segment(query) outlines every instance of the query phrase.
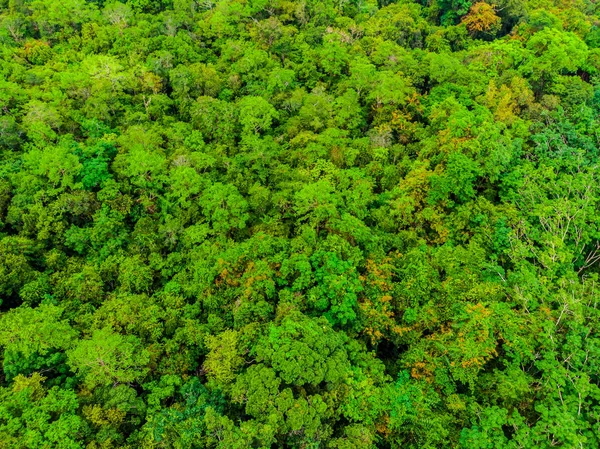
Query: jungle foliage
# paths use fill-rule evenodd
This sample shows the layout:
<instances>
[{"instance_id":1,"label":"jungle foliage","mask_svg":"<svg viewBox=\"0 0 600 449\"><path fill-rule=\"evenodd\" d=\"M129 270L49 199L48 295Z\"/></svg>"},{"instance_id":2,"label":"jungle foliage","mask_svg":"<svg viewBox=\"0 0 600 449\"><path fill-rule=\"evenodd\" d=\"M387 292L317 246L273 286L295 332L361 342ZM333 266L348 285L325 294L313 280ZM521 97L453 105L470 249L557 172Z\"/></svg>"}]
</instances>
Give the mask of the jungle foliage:
<instances>
[{"instance_id":1,"label":"jungle foliage","mask_svg":"<svg viewBox=\"0 0 600 449\"><path fill-rule=\"evenodd\" d=\"M600 173L600 4L592 0L500 0L497 4L467 0L127 0L0 0L0 447L13 449L386 448L540 449L600 447Z\"/></svg>"}]
</instances>

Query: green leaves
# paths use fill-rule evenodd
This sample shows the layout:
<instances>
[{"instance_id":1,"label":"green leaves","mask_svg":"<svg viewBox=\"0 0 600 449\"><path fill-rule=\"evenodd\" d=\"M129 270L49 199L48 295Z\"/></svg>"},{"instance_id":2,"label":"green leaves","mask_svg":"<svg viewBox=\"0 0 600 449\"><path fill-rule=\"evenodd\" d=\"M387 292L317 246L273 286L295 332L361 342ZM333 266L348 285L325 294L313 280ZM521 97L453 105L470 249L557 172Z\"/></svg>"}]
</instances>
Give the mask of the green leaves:
<instances>
[{"instance_id":1,"label":"green leaves","mask_svg":"<svg viewBox=\"0 0 600 449\"><path fill-rule=\"evenodd\" d=\"M81 376L84 383L90 389L101 386L115 385L121 383L139 382L143 379L147 371L146 365L149 361L149 352L140 345L139 339L133 336L125 336L115 333L109 328L94 331L89 339L79 341L73 348L67 352L68 362L74 371Z\"/></svg>"},{"instance_id":2,"label":"green leaves","mask_svg":"<svg viewBox=\"0 0 600 449\"><path fill-rule=\"evenodd\" d=\"M0 344L8 351L19 354L26 358L35 353L43 355L52 350L64 350L70 347L77 333L69 324L68 320L61 318L63 311L60 307L49 304L43 304L36 308L24 307L17 308L2 316L0 323Z\"/></svg>"},{"instance_id":3,"label":"green leaves","mask_svg":"<svg viewBox=\"0 0 600 449\"><path fill-rule=\"evenodd\" d=\"M459 153L452 153L448 158L446 170L444 174L440 176L434 176L432 179L432 189L430 193L430 199L433 201L446 200L450 197L455 198L461 203L465 202L474 197L476 193L474 187L474 183L477 178L479 171L477 164L471 159L464 155Z\"/></svg>"},{"instance_id":4,"label":"green leaves","mask_svg":"<svg viewBox=\"0 0 600 449\"><path fill-rule=\"evenodd\" d=\"M325 315L333 325L338 325L352 327L357 316L356 311L358 295L362 288L350 261L340 260L335 253L316 252L312 257L311 261L315 269L315 278L317 286L309 291L309 301L316 311L324 311Z\"/></svg>"},{"instance_id":5,"label":"green leaves","mask_svg":"<svg viewBox=\"0 0 600 449\"><path fill-rule=\"evenodd\" d=\"M501 448L598 447L598 283L600 257L598 182L599 78L598 11L587 3L449 0L355 1L220 0L36 1L0 0L0 360L0 446L15 448L251 448Z\"/></svg>"},{"instance_id":6,"label":"green leaves","mask_svg":"<svg viewBox=\"0 0 600 449\"><path fill-rule=\"evenodd\" d=\"M272 366L279 376L285 383L298 385L311 384L315 387L322 382L337 383L342 381L346 371L349 367L347 356L343 347L344 339L339 334L332 330L330 325L323 319L313 320L298 314L294 314L289 317L285 318L280 325L270 327L268 336L260 342L255 349L257 357Z\"/></svg>"},{"instance_id":7,"label":"green leaves","mask_svg":"<svg viewBox=\"0 0 600 449\"><path fill-rule=\"evenodd\" d=\"M238 333L232 330L227 330L217 336L207 336L206 341L206 345L209 351L203 366L207 372L208 378L221 388L226 386L236 378L236 371L240 369L244 362L239 352L239 340Z\"/></svg>"},{"instance_id":8,"label":"green leaves","mask_svg":"<svg viewBox=\"0 0 600 449\"><path fill-rule=\"evenodd\" d=\"M50 304L42 304L34 309L24 306L12 310L0 318L0 345L4 350L3 369L6 377L11 379L23 375L27 376L37 370L52 370L55 376L60 378L67 373L65 363L64 351L71 348L77 335L77 330L71 327L68 320L63 318L63 309Z\"/></svg>"},{"instance_id":9,"label":"green leaves","mask_svg":"<svg viewBox=\"0 0 600 449\"><path fill-rule=\"evenodd\" d=\"M541 89L544 83L551 82L556 82L559 75L563 74L574 73L582 66L587 57L587 46L579 37L572 33L566 32L560 30L545 28L532 36L527 43L527 47L534 55L522 69L524 73L528 73Z\"/></svg>"},{"instance_id":10,"label":"green leaves","mask_svg":"<svg viewBox=\"0 0 600 449\"><path fill-rule=\"evenodd\" d=\"M240 118L240 123L242 126L243 133L248 134L263 132L270 130L273 120L277 118L278 116L277 112L273 106L261 97L246 96L238 103Z\"/></svg>"},{"instance_id":11,"label":"green leaves","mask_svg":"<svg viewBox=\"0 0 600 449\"><path fill-rule=\"evenodd\" d=\"M45 378L38 373L34 373L31 377L17 376L12 389L0 388L0 437L5 445L10 448L42 448L51 446L61 449L80 449L85 446L79 441L87 431L85 422L77 413L79 406L77 396L73 390L63 389L56 387L46 390L42 384Z\"/></svg>"},{"instance_id":12,"label":"green leaves","mask_svg":"<svg viewBox=\"0 0 600 449\"><path fill-rule=\"evenodd\" d=\"M233 229L243 229L249 217L247 212L248 208L247 202L233 185L224 185L220 183L216 183L209 188L205 190L202 196L203 212L206 219L212 224L212 228L217 232L227 232Z\"/></svg>"}]
</instances>

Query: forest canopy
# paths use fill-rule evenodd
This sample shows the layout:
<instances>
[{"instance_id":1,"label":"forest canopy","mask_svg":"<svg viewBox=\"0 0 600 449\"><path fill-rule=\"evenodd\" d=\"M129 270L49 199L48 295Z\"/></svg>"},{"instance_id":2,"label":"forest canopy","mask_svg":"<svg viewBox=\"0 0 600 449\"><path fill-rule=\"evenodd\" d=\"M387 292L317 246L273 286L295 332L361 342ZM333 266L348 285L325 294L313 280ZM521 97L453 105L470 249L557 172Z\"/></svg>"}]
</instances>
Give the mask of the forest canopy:
<instances>
[{"instance_id":1,"label":"forest canopy","mask_svg":"<svg viewBox=\"0 0 600 449\"><path fill-rule=\"evenodd\" d=\"M493 449L600 448L600 245L600 4L592 0L396 0L0 0L0 446L9 449L269 449L440 448Z\"/></svg>"}]
</instances>

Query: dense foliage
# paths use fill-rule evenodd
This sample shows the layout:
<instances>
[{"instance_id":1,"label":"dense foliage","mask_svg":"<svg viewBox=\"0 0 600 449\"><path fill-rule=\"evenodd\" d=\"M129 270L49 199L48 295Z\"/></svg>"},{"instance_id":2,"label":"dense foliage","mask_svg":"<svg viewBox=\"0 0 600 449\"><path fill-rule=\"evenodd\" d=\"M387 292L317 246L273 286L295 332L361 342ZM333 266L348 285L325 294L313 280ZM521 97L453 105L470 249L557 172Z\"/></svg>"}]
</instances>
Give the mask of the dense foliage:
<instances>
[{"instance_id":1,"label":"dense foliage","mask_svg":"<svg viewBox=\"0 0 600 449\"><path fill-rule=\"evenodd\" d=\"M496 5L468 0L129 0L124 3L99 0L0 0L0 447L33 449L236 448L591 448L600 446L600 200L599 142L600 136L600 5L592 0L502 0Z\"/></svg>"}]
</instances>

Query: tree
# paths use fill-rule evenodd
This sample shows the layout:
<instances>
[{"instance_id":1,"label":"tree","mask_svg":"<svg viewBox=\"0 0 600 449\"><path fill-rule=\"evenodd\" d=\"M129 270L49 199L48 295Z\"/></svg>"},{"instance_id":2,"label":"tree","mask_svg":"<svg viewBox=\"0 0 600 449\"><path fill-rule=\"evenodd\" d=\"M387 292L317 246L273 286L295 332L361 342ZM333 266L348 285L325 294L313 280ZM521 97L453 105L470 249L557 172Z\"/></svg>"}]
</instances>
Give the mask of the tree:
<instances>
[{"instance_id":1,"label":"tree","mask_svg":"<svg viewBox=\"0 0 600 449\"><path fill-rule=\"evenodd\" d=\"M498 31L501 21L500 17L496 15L493 4L492 6L484 2L477 2L471 6L468 14L462 19L462 23L464 23L469 31L476 33L480 32L484 32L492 34Z\"/></svg>"},{"instance_id":2,"label":"tree","mask_svg":"<svg viewBox=\"0 0 600 449\"><path fill-rule=\"evenodd\" d=\"M277 118L278 115L276 110L267 101L260 97L245 96L239 103L240 117L240 121L244 133L248 134L253 133L257 133L261 131L268 131L271 127L272 121Z\"/></svg>"},{"instance_id":3,"label":"tree","mask_svg":"<svg viewBox=\"0 0 600 449\"><path fill-rule=\"evenodd\" d=\"M144 377L147 370L146 366L149 361L149 352L140 345L139 339L133 336L123 336L112 331L108 328L93 331L91 338L79 342L67 352L69 366L78 374L81 375L85 385L89 388L141 381Z\"/></svg>"}]
</instances>

